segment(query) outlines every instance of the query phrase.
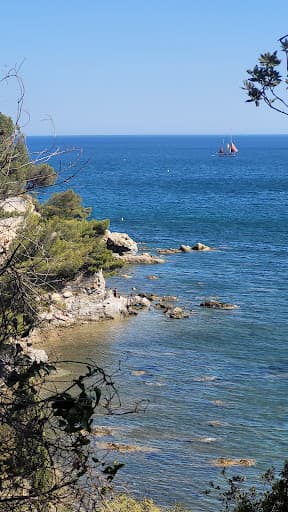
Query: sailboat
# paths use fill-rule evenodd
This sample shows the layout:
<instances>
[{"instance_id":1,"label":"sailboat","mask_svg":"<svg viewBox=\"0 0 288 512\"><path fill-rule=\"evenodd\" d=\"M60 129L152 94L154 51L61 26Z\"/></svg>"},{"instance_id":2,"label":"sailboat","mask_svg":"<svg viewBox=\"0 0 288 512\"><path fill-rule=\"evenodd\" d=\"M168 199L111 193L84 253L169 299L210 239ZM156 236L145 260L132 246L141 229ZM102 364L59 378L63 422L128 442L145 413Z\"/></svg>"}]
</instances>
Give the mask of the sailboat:
<instances>
[{"instance_id":1,"label":"sailboat","mask_svg":"<svg viewBox=\"0 0 288 512\"><path fill-rule=\"evenodd\" d=\"M223 139L223 143L220 146L218 150L218 156L226 156L230 157L232 156L236 156L239 151L235 144L233 143L232 138L231 139L230 143L225 144Z\"/></svg>"}]
</instances>

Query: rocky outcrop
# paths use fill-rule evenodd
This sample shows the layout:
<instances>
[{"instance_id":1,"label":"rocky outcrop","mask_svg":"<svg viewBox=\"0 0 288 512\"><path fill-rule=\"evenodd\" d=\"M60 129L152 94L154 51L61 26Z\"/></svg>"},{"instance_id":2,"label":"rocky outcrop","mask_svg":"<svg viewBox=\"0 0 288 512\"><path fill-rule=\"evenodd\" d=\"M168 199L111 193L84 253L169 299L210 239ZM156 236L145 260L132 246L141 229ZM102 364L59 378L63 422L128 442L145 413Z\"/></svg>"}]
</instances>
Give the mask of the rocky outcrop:
<instances>
[{"instance_id":1,"label":"rocky outcrop","mask_svg":"<svg viewBox=\"0 0 288 512\"><path fill-rule=\"evenodd\" d=\"M156 256L154 256L149 253L138 254L134 255L129 253L124 253L121 259L126 262L124 263L133 264L158 264L165 263L165 260Z\"/></svg>"},{"instance_id":2,"label":"rocky outcrop","mask_svg":"<svg viewBox=\"0 0 288 512\"><path fill-rule=\"evenodd\" d=\"M188 318L189 316L190 315L186 312L180 307L173 307L167 311L167 316L172 319L179 319Z\"/></svg>"},{"instance_id":3,"label":"rocky outcrop","mask_svg":"<svg viewBox=\"0 0 288 512\"><path fill-rule=\"evenodd\" d=\"M229 310L235 309L239 308L239 306L232 304L225 303L215 300L208 300L201 303L200 304L201 307L216 309Z\"/></svg>"},{"instance_id":4,"label":"rocky outcrop","mask_svg":"<svg viewBox=\"0 0 288 512\"><path fill-rule=\"evenodd\" d=\"M127 315L127 299L119 296L114 296L112 290L106 290L105 285L105 280L101 271L90 277L81 275L74 281L68 282L64 289L58 292L50 294L47 298L50 303L49 309L40 315L42 322L57 326L68 325L81 321L91 321L107 319L111 319Z\"/></svg>"},{"instance_id":5,"label":"rocky outcrop","mask_svg":"<svg viewBox=\"0 0 288 512\"><path fill-rule=\"evenodd\" d=\"M156 251L160 254L164 254L165 255L181 253L182 251L180 249L172 248L169 248L165 249L159 249Z\"/></svg>"},{"instance_id":6,"label":"rocky outcrop","mask_svg":"<svg viewBox=\"0 0 288 512\"><path fill-rule=\"evenodd\" d=\"M5 212L9 214L10 212L13 216L15 214L24 215L27 211L28 210L34 211L34 206L32 198L28 195L24 196L21 196L9 197L4 200L0 201L0 208Z\"/></svg>"},{"instance_id":7,"label":"rocky outcrop","mask_svg":"<svg viewBox=\"0 0 288 512\"><path fill-rule=\"evenodd\" d=\"M129 314L137 314L138 311L142 309L150 309L151 305L151 301L145 297L144 297L140 295L136 295L129 297L128 304L128 308Z\"/></svg>"},{"instance_id":8,"label":"rocky outcrop","mask_svg":"<svg viewBox=\"0 0 288 512\"><path fill-rule=\"evenodd\" d=\"M191 247L190 245L186 245L182 244L179 248L174 248L160 249L159 248L157 252L160 254L168 254L166 255L173 254L186 253L194 251L210 251L213 249L212 248L206 245L199 242L198 242Z\"/></svg>"},{"instance_id":9,"label":"rocky outcrop","mask_svg":"<svg viewBox=\"0 0 288 512\"><path fill-rule=\"evenodd\" d=\"M212 461L212 464L217 467L222 467L241 466L250 467L256 465L256 461L253 459L241 459L243 458L237 459L229 459L222 457Z\"/></svg>"},{"instance_id":10,"label":"rocky outcrop","mask_svg":"<svg viewBox=\"0 0 288 512\"><path fill-rule=\"evenodd\" d=\"M193 246L192 247L191 249L194 251L196 250L197 251L211 251L212 249L212 248L206 245L199 242L197 243Z\"/></svg>"},{"instance_id":11,"label":"rocky outcrop","mask_svg":"<svg viewBox=\"0 0 288 512\"><path fill-rule=\"evenodd\" d=\"M85 322L117 319L129 316L139 309L150 307L150 302L147 298L136 295L127 297L120 295L116 289L106 289L105 282L102 271L99 272L89 277L81 275L75 280L68 283L61 291L51 294L47 297L47 301L50 305L47 311L42 312L40 319L44 325L61 326L67 326L79 322Z\"/></svg>"},{"instance_id":12,"label":"rocky outcrop","mask_svg":"<svg viewBox=\"0 0 288 512\"><path fill-rule=\"evenodd\" d=\"M108 451L106 450L111 450L123 453L130 452L136 452L151 453L159 451L157 448L148 447L144 446L122 444L118 443L110 442L99 442L98 441L97 446L98 449Z\"/></svg>"},{"instance_id":13,"label":"rocky outcrop","mask_svg":"<svg viewBox=\"0 0 288 512\"><path fill-rule=\"evenodd\" d=\"M125 233L112 232L108 231L107 232L104 238L107 244L107 248L113 252L116 257L121 258L121 260L128 264L154 264L163 263L166 261L161 258L154 256L147 252L139 254L138 251L138 246L136 242Z\"/></svg>"},{"instance_id":14,"label":"rocky outcrop","mask_svg":"<svg viewBox=\"0 0 288 512\"><path fill-rule=\"evenodd\" d=\"M180 251L183 252L191 252L192 250L192 248L188 245L181 245L180 247Z\"/></svg>"},{"instance_id":15,"label":"rocky outcrop","mask_svg":"<svg viewBox=\"0 0 288 512\"><path fill-rule=\"evenodd\" d=\"M155 308L162 311L165 315L172 319L180 319L187 318L190 316L188 312L183 310L181 307L177 306L176 307L168 302L164 301L162 301L155 304Z\"/></svg>"},{"instance_id":16,"label":"rocky outcrop","mask_svg":"<svg viewBox=\"0 0 288 512\"><path fill-rule=\"evenodd\" d=\"M107 248L113 252L121 256L127 253L131 255L136 255L138 252L138 247L136 242L125 233L113 232L107 232L106 237Z\"/></svg>"}]
</instances>

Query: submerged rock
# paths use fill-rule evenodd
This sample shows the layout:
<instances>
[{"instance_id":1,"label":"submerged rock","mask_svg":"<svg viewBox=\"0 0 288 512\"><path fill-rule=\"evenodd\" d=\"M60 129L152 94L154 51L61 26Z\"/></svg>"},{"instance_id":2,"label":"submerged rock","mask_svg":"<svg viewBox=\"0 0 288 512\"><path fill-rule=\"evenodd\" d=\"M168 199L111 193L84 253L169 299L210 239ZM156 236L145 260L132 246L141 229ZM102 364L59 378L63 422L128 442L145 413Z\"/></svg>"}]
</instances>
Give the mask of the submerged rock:
<instances>
[{"instance_id":1,"label":"submerged rock","mask_svg":"<svg viewBox=\"0 0 288 512\"><path fill-rule=\"evenodd\" d=\"M173 307L173 305L167 302L163 301L159 302L158 301L155 305L155 309L161 310L165 313L172 309Z\"/></svg>"},{"instance_id":2,"label":"submerged rock","mask_svg":"<svg viewBox=\"0 0 288 512\"><path fill-rule=\"evenodd\" d=\"M123 453L128 452L141 452L146 453L155 452L159 449L142 446L130 445L129 445L111 442L104 443L100 442L102 443L97 443L98 448L100 449L111 450Z\"/></svg>"},{"instance_id":3,"label":"submerged rock","mask_svg":"<svg viewBox=\"0 0 288 512\"><path fill-rule=\"evenodd\" d=\"M168 314L169 318L176 319L180 319L187 318L189 315L185 312L184 311L181 307L175 307L167 311L167 316Z\"/></svg>"},{"instance_id":4,"label":"submerged rock","mask_svg":"<svg viewBox=\"0 0 288 512\"><path fill-rule=\"evenodd\" d=\"M143 296L139 295L136 295L129 297L128 306L131 307L150 308L151 304L151 301L147 298Z\"/></svg>"},{"instance_id":5,"label":"submerged rock","mask_svg":"<svg viewBox=\"0 0 288 512\"><path fill-rule=\"evenodd\" d=\"M165 254L163 255L167 254L167 255L171 254L175 254L183 252L180 250L182 249L178 249L169 248L165 249L159 249L156 251L160 254Z\"/></svg>"},{"instance_id":6,"label":"submerged rock","mask_svg":"<svg viewBox=\"0 0 288 512\"><path fill-rule=\"evenodd\" d=\"M164 314L166 314L169 318L174 319L179 319L188 318L189 314L180 307L176 307L168 302L162 301L161 302L157 302L155 305L155 309L162 310Z\"/></svg>"},{"instance_id":7,"label":"submerged rock","mask_svg":"<svg viewBox=\"0 0 288 512\"><path fill-rule=\"evenodd\" d=\"M191 247L190 245L181 244L179 248L168 248L158 249L157 253L162 254L167 254L167 255L171 254L175 254L184 253L195 251L209 251L213 250L212 248L206 245L199 242L198 242Z\"/></svg>"},{"instance_id":8,"label":"submerged rock","mask_svg":"<svg viewBox=\"0 0 288 512\"><path fill-rule=\"evenodd\" d=\"M219 301L213 300L208 300L201 303L200 304L201 307L203 307L215 309L230 310L234 309L238 309L240 307L237 305L225 303Z\"/></svg>"},{"instance_id":9,"label":"submerged rock","mask_svg":"<svg viewBox=\"0 0 288 512\"><path fill-rule=\"evenodd\" d=\"M218 458L218 459L211 461L214 466L219 467L243 466L248 467L255 466L257 462L253 459L241 459L243 458L237 459L229 459L222 457Z\"/></svg>"},{"instance_id":10,"label":"submerged rock","mask_svg":"<svg viewBox=\"0 0 288 512\"><path fill-rule=\"evenodd\" d=\"M164 301L170 301L174 302L179 300L178 299L176 296L162 296L161 300Z\"/></svg>"},{"instance_id":11,"label":"submerged rock","mask_svg":"<svg viewBox=\"0 0 288 512\"><path fill-rule=\"evenodd\" d=\"M96 437L100 437L113 436L113 430L110 428L102 426L96 426L91 429L91 434L95 436Z\"/></svg>"},{"instance_id":12,"label":"submerged rock","mask_svg":"<svg viewBox=\"0 0 288 512\"><path fill-rule=\"evenodd\" d=\"M151 302L157 300L161 299L159 298L161 297L157 295L152 293L141 292L141 293L137 294L141 297L144 297L148 299Z\"/></svg>"}]
</instances>

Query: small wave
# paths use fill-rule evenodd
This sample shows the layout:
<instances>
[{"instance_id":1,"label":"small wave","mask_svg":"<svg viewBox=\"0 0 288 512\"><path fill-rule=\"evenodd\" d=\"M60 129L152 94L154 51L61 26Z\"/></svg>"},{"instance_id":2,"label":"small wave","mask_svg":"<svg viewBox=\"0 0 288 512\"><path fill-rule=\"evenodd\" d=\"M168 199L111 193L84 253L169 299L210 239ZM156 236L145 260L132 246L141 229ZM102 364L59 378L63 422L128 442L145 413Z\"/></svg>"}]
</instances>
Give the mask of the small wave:
<instances>
[{"instance_id":1,"label":"small wave","mask_svg":"<svg viewBox=\"0 0 288 512\"><path fill-rule=\"evenodd\" d=\"M144 370L134 370L130 373L134 376L142 376L147 375L147 372Z\"/></svg>"},{"instance_id":2,"label":"small wave","mask_svg":"<svg viewBox=\"0 0 288 512\"><path fill-rule=\"evenodd\" d=\"M183 441L185 442L190 442L195 443L193 442L199 443L203 443L207 444L215 442L218 440L216 437L212 437L206 436L208 437L202 436L193 438L189 439Z\"/></svg>"},{"instance_id":3,"label":"small wave","mask_svg":"<svg viewBox=\"0 0 288 512\"><path fill-rule=\"evenodd\" d=\"M193 376L192 381L199 382L213 382L218 380L220 379L216 376L207 376L203 375L203 376L194 377Z\"/></svg>"},{"instance_id":4,"label":"small wave","mask_svg":"<svg viewBox=\"0 0 288 512\"><path fill-rule=\"evenodd\" d=\"M206 423L210 426L215 427L223 427L227 426L227 423L217 420L210 420Z\"/></svg>"},{"instance_id":5,"label":"small wave","mask_svg":"<svg viewBox=\"0 0 288 512\"><path fill-rule=\"evenodd\" d=\"M226 405L226 403L222 400L214 399L216 400L211 400L210 402L214 405L219 406L217 407L222 407Z\"/></svg>"},{"instance_id":6,"label":"small wave","mask_svg":"<svg viewBox=\"0 0 288 512\"><path fill-rule=\"evenodd\" d=\"M145 385L150 386L161 387L165 385L163 383L155 382L145 382Z\"/></svg>"}]
</instances>

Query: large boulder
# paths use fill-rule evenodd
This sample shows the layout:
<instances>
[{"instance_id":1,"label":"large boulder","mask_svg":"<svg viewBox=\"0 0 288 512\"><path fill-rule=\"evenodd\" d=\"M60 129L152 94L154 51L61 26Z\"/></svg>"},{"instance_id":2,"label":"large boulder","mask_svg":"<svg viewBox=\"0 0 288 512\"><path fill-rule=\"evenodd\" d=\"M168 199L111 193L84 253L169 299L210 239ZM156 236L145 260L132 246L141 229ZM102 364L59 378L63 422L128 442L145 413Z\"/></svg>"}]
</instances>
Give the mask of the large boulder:
<instances>
[{"instance_id":1,"label":"large boulder","mask_svg":"<svg viewBox=\"0 0 288 512\"><path fill-rule=\"evenodd\" d=\"M125 233L109 232L107 235L107 248L111 250L111 251L120 255L123 255L124 253L128 253L132 255L136 255L138 251L138 247L136 242Z\"/></svg>"},{"instance_id":2,"label":"large boulder","mask_svg":"<svg viewBox=\"0 0 288 512\"><path fill-rule=\"evenodd\" d=\"M168 312L167 313L170 318L174 319L178 319L187 318L189 315L183 311L184 310L180 307L173 307L172 309L168 310Z\"/></svg>"},{"instance_id":3,"label":"large boulder","mask_svg":"<svg viewBox=\"0 0 288 512\"><path fill-rule=\"evenodd\" d=\"M192 250L201 251L211 251L212 249L212 248L206 245L199 242L197 242L193 247L192 245Z\"/></svg>"},{"instance_id":4,"label":"large boulder","mask_svg":"<svg viewBox=\"0 0 288 512\"><path fill-rule=\"evenodd\" d=\"M188 253L186 252L191 252L192 250L192 248L188 245L181 245L180 248L181 252Z\"/></svg>"}]
</instances>

